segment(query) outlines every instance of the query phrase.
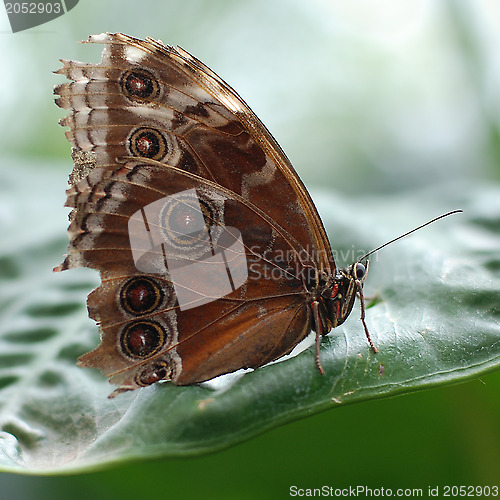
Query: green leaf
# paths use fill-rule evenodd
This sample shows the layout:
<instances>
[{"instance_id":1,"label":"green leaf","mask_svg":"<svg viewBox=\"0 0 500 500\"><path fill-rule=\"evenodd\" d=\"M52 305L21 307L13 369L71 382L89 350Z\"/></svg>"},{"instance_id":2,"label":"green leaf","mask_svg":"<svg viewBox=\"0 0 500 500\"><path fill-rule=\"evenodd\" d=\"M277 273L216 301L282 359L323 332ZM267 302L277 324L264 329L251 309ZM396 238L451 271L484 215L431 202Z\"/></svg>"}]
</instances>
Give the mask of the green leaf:
<instances>
[{"instance_id":1,"label":"green leaf","mask_svg":"<svg viewBox=\"0 0 500 500\"><path fill-rule=\"evenodd\" d=\"M323 339L321 353L325 376L321 376L315 366L313 348L309 347L298 355L245 374L223 377L210 384L178 388L166 383L107 399L112 387L97 371L76 368L76 357L98 345L97 326L86 316L85 297L98 284L96 272L81 270L54 274L50 270L60 262L66 247L64 199L65 175L41 165L35 171L10 161L10 170L2 172L3 182L0 186L0 392L0 468L5 471L42 474L78 472L142 458L186 456L218 450L249 438L278 425L339 405L394 395L474 377L499 367L500 355L500 236L500 187L454 185L446 188L372 198L347 199L337 192L312 192L329 233L338 265L345 265L379 244L449 209L462 208L465 214L454 215L388 247L372 257L364 293L374 296L367 311L367 324L380 353L374 355L367 346L357 306L348 321Z\"/></svg>"}]
</instances>

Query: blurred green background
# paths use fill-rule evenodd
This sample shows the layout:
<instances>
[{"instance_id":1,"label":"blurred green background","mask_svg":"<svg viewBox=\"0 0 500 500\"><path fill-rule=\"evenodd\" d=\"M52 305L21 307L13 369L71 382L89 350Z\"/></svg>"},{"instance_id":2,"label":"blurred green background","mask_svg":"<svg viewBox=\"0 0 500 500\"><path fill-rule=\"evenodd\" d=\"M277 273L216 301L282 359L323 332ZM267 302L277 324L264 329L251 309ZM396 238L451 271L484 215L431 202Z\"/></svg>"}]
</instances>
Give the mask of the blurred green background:
<instances>
[{"instance_id":1,"label":"blurred green background","mask_svg":"<svg viewBox=\"0 0 500 500\"><path fill-rule=\"evenodd\" d=\"M45 199L42 193L22 193L27 197L63 207L65 179L71 168L70 148L57 121L65 114L53 104L52 86L62 80L52 73L61 58L98 61L101 48L76 44L92 33L121 31L139 37L149 36L182 46L205 62L237 90L277 138L313 195L322 191L360 196L359 210L371 210L362 204L363 194L403 193L458 181L499 183L500 177L500 4L494 0L307 0L216 0L116 1L81 0L77 7L61 18L23 33L10 34L6 14L0 14L0 58L3 70L0 82L0 175L18 159L36 164L50 162L61 174L61 199ZM471 382L395 398L342 407L278 428L257 438L217 454L190 459L148 462L80 476L54 477L29 477L0 474L0 500L39 500L69 497L77 499L188 498L287 498L291 484L303 488L363 486L393 488L427 488L439 485L500 485L500 372ZM331 430L344 429L331 438Z\"/></svg>"}]
</instances>

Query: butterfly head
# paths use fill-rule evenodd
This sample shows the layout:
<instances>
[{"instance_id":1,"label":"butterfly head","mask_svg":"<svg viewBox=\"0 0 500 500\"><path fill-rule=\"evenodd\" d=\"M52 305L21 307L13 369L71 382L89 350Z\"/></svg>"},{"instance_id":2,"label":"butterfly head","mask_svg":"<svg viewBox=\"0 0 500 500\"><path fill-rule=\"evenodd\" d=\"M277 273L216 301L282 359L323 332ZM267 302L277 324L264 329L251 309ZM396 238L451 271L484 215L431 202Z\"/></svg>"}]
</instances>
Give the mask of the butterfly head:
<instances>
[{"instance_id":1,"label":"butterfly head","mask_svg":"<svg viewBox=\"0 0 500 500\"><path fill-rule=\"evenodd\" d=\"M352 264L346 268L338 269L333 281L327 288L323 294L323 298L328 311L328 318L329 322L333 328L343 323L349 315L353 307L357 295L362 289L363 283L366 278L368 270L368 262L367 259L364 263L359 261Z\"/></svg>"},{"instance_id":2,"label":"butterfly head","mask_svg":"<svg viewBox=\"0 0 500 500\"><path fill-rule=\"evenodd\" d=\"M360 317L367 340L373 352L377 354L378 350L372 340L365 319L365 302L363 290L363 284L367 276L369 264L368 257L388 245L440 219L461 211L462 210L454 210L433 219L373 249L348 267L343 269L339 269L329 279L323 281L320 294L311 304L313 315L314 326L316 333L316 363L320 373L324 373L320 360L319 352L319 339L322 334L326 334L333 328L344 323L351 312L357 296L359 297L361 313Z\"/></svg>"}]
</instances>

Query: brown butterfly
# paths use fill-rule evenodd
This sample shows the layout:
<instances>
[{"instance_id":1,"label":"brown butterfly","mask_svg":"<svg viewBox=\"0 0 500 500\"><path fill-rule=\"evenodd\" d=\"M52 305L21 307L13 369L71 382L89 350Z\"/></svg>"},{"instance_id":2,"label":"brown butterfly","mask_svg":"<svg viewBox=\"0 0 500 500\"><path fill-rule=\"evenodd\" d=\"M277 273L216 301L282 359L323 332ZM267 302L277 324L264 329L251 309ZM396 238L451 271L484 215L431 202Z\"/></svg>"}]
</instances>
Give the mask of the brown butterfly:
<instances>
[{"instance_id":1,"label":"brown butterfly","mask_svg":"<svg viewBox=\"0 0 500 500\"><path fill-rule=\"evenodd\" d=\"M82 266L98 269L102 282L88 297L88 313L99 325L103 343L79 359L79 366L99 368L118 388L115 394L169 379L175 385L189 385L244 368L257 368L290 352L313 329L316 333L316 364L322 373L319 352L321 336L346 321L358 294L361 299L361 319L371 348L376 352L364 320L363 284L368 266L364 257L347 268L337 270L323 224L306 189L275 139L235 91L201 62L182 49L169 46L149 38L141 40L120 33L91 36L87 42L105 44L100 64L65 61L58 71L71 81L55 87L57 105L71 111L61 122L72 145L75 164L65 205L75 208L70 215L68 256L56 271Z\"/></svg>"}]
</instances>

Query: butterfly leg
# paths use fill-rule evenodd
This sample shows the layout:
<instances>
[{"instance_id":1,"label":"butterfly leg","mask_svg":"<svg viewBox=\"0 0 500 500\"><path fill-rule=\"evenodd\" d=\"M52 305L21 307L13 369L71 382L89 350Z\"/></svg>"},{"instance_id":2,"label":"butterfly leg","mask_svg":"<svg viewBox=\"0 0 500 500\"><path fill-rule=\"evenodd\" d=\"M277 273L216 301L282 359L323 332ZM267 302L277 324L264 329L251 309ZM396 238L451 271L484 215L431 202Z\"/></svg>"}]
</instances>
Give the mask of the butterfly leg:
<instances>
[{"instance_id":1,"label":"butterfly leg","mask_svg":"<svg viewBox=\"0 0 500 500\"><path fill-rule=\"evenodd\" d=\"M356 279L357 291L360 301L361 314L360 317L368 342L374 353L378 353L378 350L371 339L370 335L365 319L365 298L363 292L362 284Z\"/></svg>"},{"instance_id":2,"label":"butterfly leg","mask_svg":"<svg viewBox=\"0 0 500 500\"><path fill-rule=\"evenodd\" d=\"M366 301L370 302L373 301L378 301L379 299L379 294L377 293L373 295L367 296L368 295L364 295L365 302ZM357 292L357 297L360 298L359 292Z\"/></svg>"},{"instance_id":3,"label":"butterfly leg","mask_svg":"<svg viewBox=\"0 0 500 500\"><path fill-rule=\"evenodd\" d=\"M319 310L319 303L316 299L311 303L311 307L313 312L313 319L315 326L316 337L315 338L315 361L319 371L322 376L324 374L324 370L321 363L320 356L320 345L321 337L323 333L322 323L320 319Z\"/></svg>"}]
</instances>

